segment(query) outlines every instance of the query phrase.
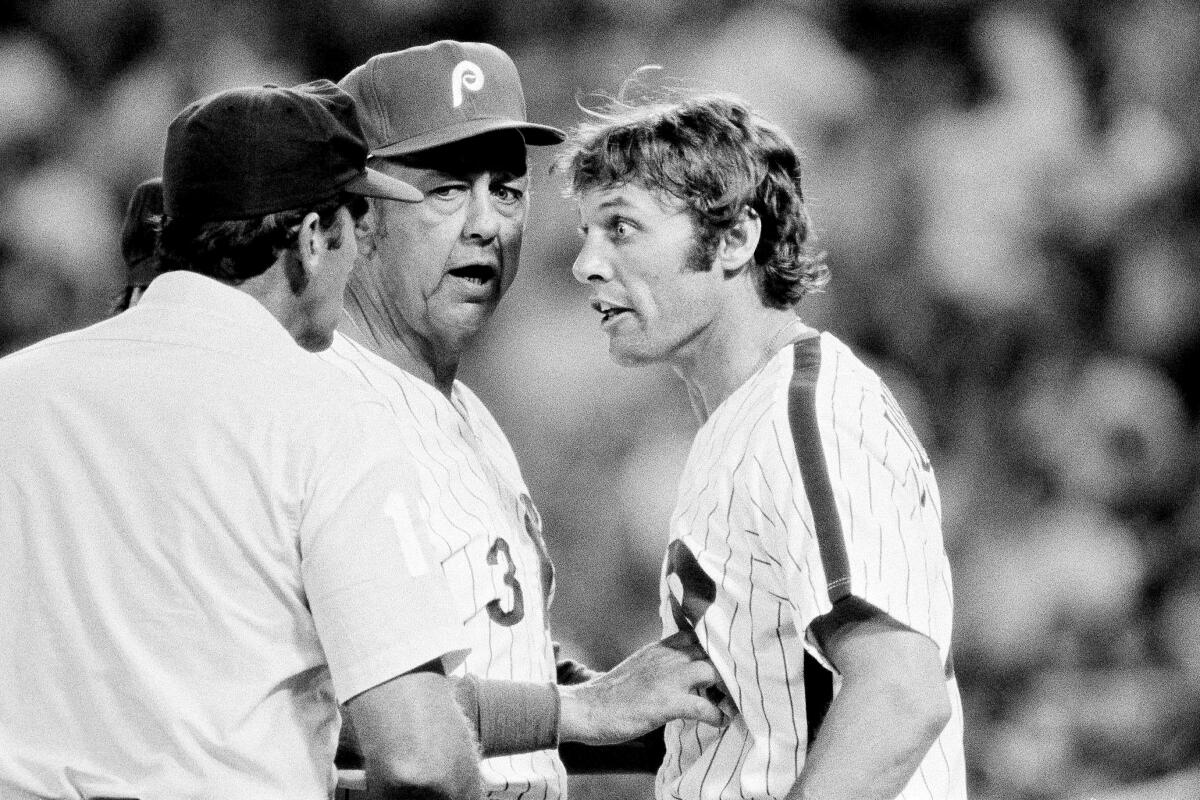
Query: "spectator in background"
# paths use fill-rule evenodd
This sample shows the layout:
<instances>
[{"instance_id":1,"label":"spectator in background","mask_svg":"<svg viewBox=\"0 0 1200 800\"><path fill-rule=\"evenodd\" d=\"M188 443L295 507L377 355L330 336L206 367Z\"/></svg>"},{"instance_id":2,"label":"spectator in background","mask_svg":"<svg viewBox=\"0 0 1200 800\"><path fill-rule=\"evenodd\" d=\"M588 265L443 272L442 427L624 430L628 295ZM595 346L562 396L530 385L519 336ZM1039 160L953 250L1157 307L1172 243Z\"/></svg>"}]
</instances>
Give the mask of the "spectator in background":
<instances>
[{"instance_id":1,"label":"spectator in background","mask_svg":"<svg viewBox=\"0 0 1200 800\"><path fill-rule=\"evenodd\" d=\"M121 230L121 251L127 269L126 284L113 309L114 313L121 313L137 302L158 271L158 231L163 211L163 193L161 177L156 177L143 182L137 186L131 196Z\"/></svg>"},{"instance_id":2,"label":"spectator in background","mask_svg":"<svg viewBox=\"0 0 1200 800\"><path fill-rule=\"evenodd\" d=\"M327 80L290 88L232 89L191 104L171 123L164 160L163 273L135 308L90 327L55 337L0 360L0 655L0 795L7 797L252 797L267 800L326 800L334 790L339 700L365 743L367 780L376 797L477 799L479 788L475 749L444 675L465 653L442 573L412 519L411 470L399 455L401 435L378 400L305 352L329 346L369 196L412 202L421 198L413 187L365 168L367 152L350 98Z\"/></svg>"}]
</instances>

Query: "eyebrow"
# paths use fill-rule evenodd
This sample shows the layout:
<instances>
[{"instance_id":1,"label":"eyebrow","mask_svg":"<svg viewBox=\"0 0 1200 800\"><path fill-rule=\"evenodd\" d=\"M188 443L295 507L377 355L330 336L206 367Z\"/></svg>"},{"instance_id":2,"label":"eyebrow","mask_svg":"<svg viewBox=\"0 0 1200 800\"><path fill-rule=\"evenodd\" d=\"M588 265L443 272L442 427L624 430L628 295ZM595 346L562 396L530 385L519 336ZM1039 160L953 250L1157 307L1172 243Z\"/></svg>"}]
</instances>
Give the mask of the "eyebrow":
<instances>
[{"instance_id":1,"label":"eyebrow","mask_svg":"<svg viewBox=\"0 0 1200 800\"><path fill-rule=\"evenodd\" d=\"M430 167L414 167L426 172L430 178L436 181L448 180L465 181L472 181L476 175L489 170L457 170L440 167ZM492 170L491 181L507 182L521 180L528 177L527 173L521 174L508 169Z\"/></svg>"},{"instance_id":2,"label":"eyebrow","mask_svg":"<svg viewBox=\"0 0 1200 800\"><path fill-rule=\"evenodd\" d=\"M606 200L597 205L597 210L606 210L617 207L632 207L633 205L622 195L617 196Z\"/></svg>"}]
</instances>

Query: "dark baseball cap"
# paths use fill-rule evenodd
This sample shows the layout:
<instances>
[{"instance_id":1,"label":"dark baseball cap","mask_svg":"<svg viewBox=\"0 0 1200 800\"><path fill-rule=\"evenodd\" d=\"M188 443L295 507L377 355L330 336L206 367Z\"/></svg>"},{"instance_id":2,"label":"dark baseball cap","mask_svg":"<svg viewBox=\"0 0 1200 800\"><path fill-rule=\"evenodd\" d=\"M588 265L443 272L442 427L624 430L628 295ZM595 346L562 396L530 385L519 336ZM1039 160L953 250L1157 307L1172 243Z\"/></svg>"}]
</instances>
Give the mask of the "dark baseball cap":
<instances>
[{"instance_id":1,"label":"dark baseball cap","mask_svg":"<svg viewBox=\"0 0 1200 800\"><path fill-rule=\"evenodd\" d=\"M393 156L413 153L493 131L510 129L520 131L528 145L552 145L564 141L565 133L554 127L527 122L525 101L519 75L511 58L502 50L490 44L444 40L432 44L376 55L346 75L338 84L355 99L372 156Z\"/></svg>"},{"instance_id":2,"label":"dark baseball cap","mask_svg":"<svg viewBox=\"0 0 1200 800\"><path fill-rule=\"evenodd\" d=\"M366 168L368 149L350 96L326 79L287 88L270 85L225 90L188 105L172 122L168 131L163 174L164 207L166 215L197 221L246 219L323 202L344 191L363 195L412 202L420 201L422 193L407 183Z\"/></svg>"}]
</instances>

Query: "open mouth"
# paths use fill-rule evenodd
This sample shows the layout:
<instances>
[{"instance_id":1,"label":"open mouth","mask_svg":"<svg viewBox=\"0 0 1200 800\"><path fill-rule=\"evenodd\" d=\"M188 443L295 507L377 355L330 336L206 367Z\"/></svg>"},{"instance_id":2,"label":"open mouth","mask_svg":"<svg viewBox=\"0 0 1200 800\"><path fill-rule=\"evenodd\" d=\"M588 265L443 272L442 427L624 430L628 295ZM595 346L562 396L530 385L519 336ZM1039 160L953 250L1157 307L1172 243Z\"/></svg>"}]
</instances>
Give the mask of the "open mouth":
<instances>
[{"instance_id":1,"label":"open mouth","mask_svg":"<svg viewBox=\"0 0 1200 800\"><path fill-rule=\"evenodd\" d=\"M477 285L483 285L496 278L496 272L494 268L488 265L482 264L472 264L454 268L449 270L449 274Z\"/></svg>"},{"instance_id":2,"label":"open mouth","mask_svg":"<svg viewBox=\"0 0 1200 800\"><path fill-rule=\"evenodd\" d=\"M632 313L632 309L613 304L606 301L597 300L593 300L591 304L594 310L600 313L602 317L601 324L605 324L625 313Z\"/></svg>"}]
</instances>

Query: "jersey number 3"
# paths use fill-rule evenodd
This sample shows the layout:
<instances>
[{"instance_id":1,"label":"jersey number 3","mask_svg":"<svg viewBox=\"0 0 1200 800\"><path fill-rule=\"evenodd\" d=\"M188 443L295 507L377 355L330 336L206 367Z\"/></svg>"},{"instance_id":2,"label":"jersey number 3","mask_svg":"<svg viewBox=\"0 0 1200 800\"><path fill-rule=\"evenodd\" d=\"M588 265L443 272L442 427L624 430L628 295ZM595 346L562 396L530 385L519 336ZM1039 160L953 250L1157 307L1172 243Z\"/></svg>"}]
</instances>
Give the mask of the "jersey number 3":
<instances>
[{"instance_id":1,"label":"jersey number 3","mask_svg":"<svg viewBox=\"0 0 1200 800\"><path fill-rule=\"evenodd\" d=\"M488 550L487 563L496 567L502 557L505 567L503 582L508 586L513 598L511 610L505 612L502 607L500 598L493 599L486 606L489 617L494 623L507 627L514 626L524 618L524 599L521 585L516 578L516 566L512 559L509 543L502 538L497 538Z\"/></svg>"}]
</instances>

